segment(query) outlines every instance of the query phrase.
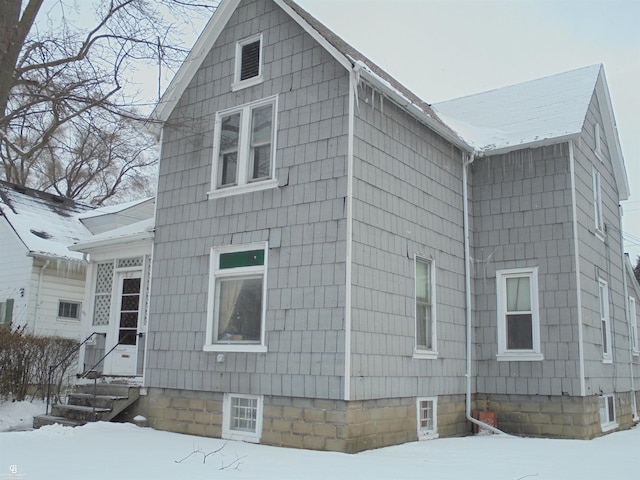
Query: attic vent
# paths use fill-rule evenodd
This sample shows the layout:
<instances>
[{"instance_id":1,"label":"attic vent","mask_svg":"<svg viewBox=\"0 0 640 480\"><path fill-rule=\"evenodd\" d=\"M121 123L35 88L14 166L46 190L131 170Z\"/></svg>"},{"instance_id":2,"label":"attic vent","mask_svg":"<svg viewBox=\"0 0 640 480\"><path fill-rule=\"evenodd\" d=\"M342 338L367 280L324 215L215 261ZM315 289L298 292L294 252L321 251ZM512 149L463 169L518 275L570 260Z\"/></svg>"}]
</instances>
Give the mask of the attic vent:
<instances>
[{"instance_id":1,"label":"attic vent","mask_svg":"<svg viewBox=\"0 0 640 480\"><path fill-rule=\"evenodd\" d=\"M48 233L44 231L39 231L31 229L30 232L34 235L41 238L45 239L49 239L53 237Z\"/></svg>"},{"instance_id":2,"label":"attic vent","mask_svg":"<svg viewBox=\"0 0 640 480\"><path fill-rule=\"evenodd\" d=\"M64 198L56 195L52 195L51 198L53 202L60 203L60 204L64 203Z\"/></svg>"},{"instance_id":3,"label":"attic vent","mask_svg":"<svg viewBox=\"0 0 640 480\"><path fill-rule=\"evenodd\" d=\"M258 76L260 72L260 40L259 40L241 46L241 64L240 81L242 81Z\"/></svg>"}]
</instances>

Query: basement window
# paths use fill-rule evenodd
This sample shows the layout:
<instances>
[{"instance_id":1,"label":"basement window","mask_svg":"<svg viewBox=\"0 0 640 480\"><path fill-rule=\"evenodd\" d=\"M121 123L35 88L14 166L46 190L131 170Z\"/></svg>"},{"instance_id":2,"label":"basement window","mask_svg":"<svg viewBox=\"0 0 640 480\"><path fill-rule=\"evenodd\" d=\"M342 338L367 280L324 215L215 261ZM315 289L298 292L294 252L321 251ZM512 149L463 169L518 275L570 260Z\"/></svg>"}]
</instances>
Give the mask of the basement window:
<instances>
[{"instance_id":1,"label":"basement window","mask_svg":"<svg viewBox=\"0 0 640 480\"><path fill-rule=\"evenodd\" d=\"M602 432L606 432L614 429L618 427L618 424L616 420L615 403L615 397L612 393L611 395L604 395L599 397L600 403L600 418L601 428Z\"/></svg>"},{"instance_id":2,"label":"basement window","mask_svg":"<svg viewBox=\"0 0 640 480\"><path fill-rule=\"evenodd\" d=\"M239 41L236 45L236 56L234 82L231 89L234 91L261 83L263 81L262 70L262 33Z\"/></svg>"},{"instance_id":3,"label":"basement window","mask_svg":"<svg viewBox=\"0 0 640 480\"><path fill-rule=\"evenodd\" d=\"M434 397L430 398L417 398L417 413L418 435L419 440L433 439L438 437L437 430L437 398Z\"/></svg>"},{"instance_id":4,"label":"basement window","mask_svg":"<svg viewBox=\"0 0 640 480\"><path fill-rule=\"evenodd\" d=\"M223 428L222 437L226 439L246 441L254 443L258 443L260 439L262 426L263 404L263 397L259 395L225 394L223 408Z\"/></svg>"}]
</instances>

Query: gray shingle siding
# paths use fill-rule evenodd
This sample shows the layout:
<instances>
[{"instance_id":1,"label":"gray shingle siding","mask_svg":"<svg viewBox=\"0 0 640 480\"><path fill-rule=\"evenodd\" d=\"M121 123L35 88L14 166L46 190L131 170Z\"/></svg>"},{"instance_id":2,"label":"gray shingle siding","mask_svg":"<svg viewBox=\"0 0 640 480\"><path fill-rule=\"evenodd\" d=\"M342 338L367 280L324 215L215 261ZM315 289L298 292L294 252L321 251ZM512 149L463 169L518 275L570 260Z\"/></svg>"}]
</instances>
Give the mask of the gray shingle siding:
<instances>
[{"instance_id":1,"label":"gray shingle siding","mask_svg":"<svg viewBox=\"0 0 640 480\"><path fill-rule=\"evenodd\" d=\"M462 154L390 101L384 99L367 84L361 84L355 124L353 206L352 343L352 395L354 399L385 398L463 393L465 368L464 325L464 259L462 221ZM416 254L433 259L436 271L437 359L413 359L415 337L414 258Z\"/></svg>"},{"instance_id":2,"label":"gray shingle siding","mask_svg":"<svg viewBox=\"0 0 640 480\"><path fill-rule=\"evenodd\" d=\"M242 2L184 94L164 129L160 184L163 188L157 213L154 277L149 337L155 347L149 358L149 386L329 398L341 398L344 355L345 216L348 77L343 68L272 2ZM225 353L225 363L215 363L215 353L201 351L205 341L210 248L214 246L238 245L268 240L267 307L266 325L268 353ZM276 174L280 188L209 200L215 112L273 95L278 95ZM232 93L235 42L261 31L264 36L264 83Z\"/></svg>"},{"instance_id":3,"label":"gray shingle siding","mask_svg":"<svg viewBox=\"0 0 640 480\"><path fill-rule=\"evenodd\" d=\"M578 344L578 334L573 253L572 199L568 143L554 146L523 150L504 155L476 159L471 168L474 224L473 245L475 306L474 315L478 392L496 394L560 395L564 392L571 394L580 394ZM497 362L496 270L538 266L539 305L540 309L540 339L544 360L540 362Z\"/></svg>"}]
</instances>

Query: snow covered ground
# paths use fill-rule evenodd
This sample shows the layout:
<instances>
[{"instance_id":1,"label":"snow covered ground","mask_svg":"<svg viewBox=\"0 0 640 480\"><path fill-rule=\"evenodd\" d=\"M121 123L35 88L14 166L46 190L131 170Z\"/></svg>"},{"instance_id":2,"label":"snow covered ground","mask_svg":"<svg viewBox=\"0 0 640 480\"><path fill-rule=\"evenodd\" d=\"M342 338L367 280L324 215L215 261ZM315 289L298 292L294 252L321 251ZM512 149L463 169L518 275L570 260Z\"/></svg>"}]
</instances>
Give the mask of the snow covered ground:
<instances>
[{"instance_id":1,"label":"snow covered ground","mask_svg":"<svg viewBox=\"0 0 640 480\"><path fill-rule=\"evenodd\" d=\"M46 480L69 479L114 479L157 480L230 478L235 479L369 479L506 480L534 479L538 480L615 479L637 478L640 467L640 427L588 441L535 439L490 435L460 438L439 439L374 450L355 455L287 449L162 432L129 424L95 423L76 428L51 426L34 431L0 432L0 479ZM5 419L5 426L13 421L5 406L0 406L0 419ZM204 453L219 451L204 458Z\"/></svg>"}]
</instances>

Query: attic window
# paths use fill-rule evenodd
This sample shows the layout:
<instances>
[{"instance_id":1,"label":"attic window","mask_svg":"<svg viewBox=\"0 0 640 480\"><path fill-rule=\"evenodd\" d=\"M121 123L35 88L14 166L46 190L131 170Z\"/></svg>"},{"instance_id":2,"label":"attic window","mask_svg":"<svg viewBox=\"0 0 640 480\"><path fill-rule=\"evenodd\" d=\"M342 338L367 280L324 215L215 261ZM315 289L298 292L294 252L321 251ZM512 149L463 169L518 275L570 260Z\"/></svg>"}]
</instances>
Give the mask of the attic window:
<instances>
[{"instance_id":1,"label":"attic window","mask_svg":"<svg viewBox=\"0 0 640 480\"><path fill-rule=\"evenodd\" d=\"M236 48L236 61L234 83L231 90L237 90L251 86L262 82L262 35L260 34L243 40L237 43Z\"/></svg>"},{"instance_id":2,"label":"attic window","mask_svg":"<svg viewBox=\"0 0 640 480\"><path fill-rule=\"evenodd\" d=\"M594 137L595 145L594 150L597 156L602 160L602 156L601 158L602 153L601 136L601 130L600 125L599 123L595 123L594 130Z\"/></svg>"}]
</instances>

